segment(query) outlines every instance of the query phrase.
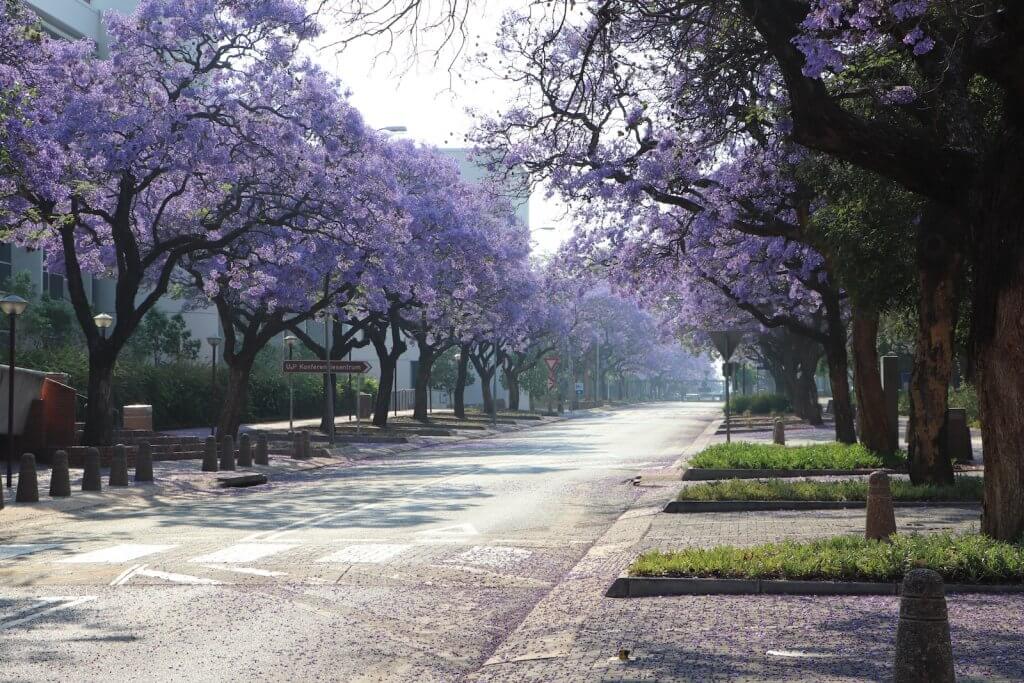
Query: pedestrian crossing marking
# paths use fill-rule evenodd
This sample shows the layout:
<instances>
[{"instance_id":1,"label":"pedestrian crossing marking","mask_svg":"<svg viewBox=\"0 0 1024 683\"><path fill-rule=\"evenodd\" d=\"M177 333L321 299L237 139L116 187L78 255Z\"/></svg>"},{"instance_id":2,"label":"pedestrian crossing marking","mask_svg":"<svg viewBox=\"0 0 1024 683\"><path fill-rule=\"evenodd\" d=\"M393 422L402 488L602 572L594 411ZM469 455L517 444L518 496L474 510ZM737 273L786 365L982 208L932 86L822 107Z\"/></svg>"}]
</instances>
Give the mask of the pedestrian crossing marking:
<instances>
[{"instance_id":1,"label":"pedestrian crossing marking","mask_svg":"<svg viewBox=\"0 0 1024 683\"><path fill-rule=\"evenodd\" d=\"M26 555L53 548L58 547L56 544L12 544L8 545L0 545L0 560L10 559Z\"/></svg>"},{"instance_id":2,"label":"pedestrian crossing marking","mask_svg":"<svg viewBox=\"0 0 1024 683\"><path fill-rule=\"evenodd\" d=\"M176 545L121 544L75 555L58 561L64 563L98 563L113 564L126 562L174 548Z\"/></svg>"},{"instance_id":3,"label":"pedestrian crossing marking","mask_svg":"<svg viewBox=\"0 0 1024 683\"><path fill-rule=\"evenodd\" d=\"M475 546L450 559L449 562L494 567L500 567L518 563L524 561L532 555L532 551L519 548L500 546Z\"/></svg>"},{"instance_id":4,"label":"pedestrian crossing marking","mask_svg":"<svg viewBox=\"0 0 1024 683\"><path fill-rule=\"evenodd\" d=\"M246 563L253 562L274 554L294 548L296 544L241 543L224 548L209 554L193 558L189 562L211 564Z\"/></svg>"},{"instance_id":5,"label":"pedestrian crossing marking","mask_svg":"<svg viewBox=\"0 0 1024 683\"><path fill-rule=\"evenodd\" d=\"M383 563L397 556L412 546L407 544L360 544L347 546L316 561L322 563Z\"/></svg>"}]
</instances>

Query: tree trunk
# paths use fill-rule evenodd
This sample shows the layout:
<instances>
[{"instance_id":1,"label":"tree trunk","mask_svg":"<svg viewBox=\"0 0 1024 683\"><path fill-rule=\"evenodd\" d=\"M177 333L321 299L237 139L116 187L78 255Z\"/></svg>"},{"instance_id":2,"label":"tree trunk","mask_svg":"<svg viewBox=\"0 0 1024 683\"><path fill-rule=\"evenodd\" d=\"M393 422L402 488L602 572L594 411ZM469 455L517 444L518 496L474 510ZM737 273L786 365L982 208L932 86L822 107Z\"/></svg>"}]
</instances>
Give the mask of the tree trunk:
<instances>
[{"instance_id":1,"label":"tree trunk","mask_svg":"<svg viewBox=\"0 0 1024 683\"><path fill-rule=\"evenodd\" d=\"M815 377L818 364L823 354L823 347L819 342L796 334L783 328L778 328L761 335L758 340L758 346L763 361L772 375L777 392L783 393L790 401L794 414L812 425L821 425L823 421Z\"/></svg>"},{"instance_id":2,"label":"tree trunk","mask_svg":"<svg viewBox=\"0 0 1024 683\"><path fill-rule=\"evenodd\" d=\"M489 372L478 368L477 373L481 381L482 386L483 412L489 415L493 412L494 404L494 399L491 388L491 378L493 375L493 371Z\"/></svg>"},{"instance_id":3,"label":"tree trunk","mask_svg":"<svg viewBox=\"0 0 1024 683\"><path fill-rule=\"evenodd\" d=\"M460 355L457 368L457 374L453 400L453 411L455 416L460 419L465 419L465 399L464 395L467 380L468 366L470 361L469 347L465 345L460 347Z\"/></svg>"},{"instance_id":4,"label":"tree trunk","mask_svg":"<svg viewBox=\"0 0 1024 683\"><path fill-rule=\"evenodd\" d=\"M517 372L506 372L506 382L508 386L509 397L508 408L512 411L520 411L520 391L519 376Z\"/></svg>"},{"instance_id":5,"label":"tree trunk","mask_svg":"<svg viewBox=\"0 0 1024 683\"><path fill-rule=\"evenodd\" d=\"M322 393L324 410L323 408L319 430L324 433L329 433L330 429L330 424L328 420L328 411L327 406L332 405L328 401L328 391L333 392L333 404L335 408L335 413L337 413L338 405L337 378L337 374L333 375L335 382L323 381Z\"/></svg>"},{"instance_id":6,"label":"tree trunk","mask_svg":"<svg viewBox=\"0 0 1024 683\"><path fill-rule=\"evenodd\" d=\"M830 381L832 389L836 439L841 443L852 444L857 443L853 408L850 398L850 389L848 375L848 360L845 339L831 338L826 347L826 357L828 365Z\"/></svg>"},{"instance_id":7,"label":"tree trunk","mask_svg":"<svg viewBox=\"0 0 1024 683\"><path fill-rule=\"evenodd\" d=\"M944 429L948 402L948 391L954 354L954 332L957 320L958 304L957 291L963 259L953 247L954 242L946 236L959 225L935 208L930 208L924 221L932 228L918 238L918 278L919 284L918 327L910 388L910 431L908 447L911 481L916 484L952 484L954 480L952 463L943 446Z\"/></svg>"},{"instance_id":8,"label":"tree trunk","mask_svg":"<svg viewBox=\"0 0 1024 683\"><path fill-rule=\"evenodd\" d=\"M428 420L429 384L434 357L434 351L427 345L418 343L419 351L419 360L417 367L414 402L414 419L424 421Z\"/></svg>"},{"instance_id":9,"label":"tree trunk","mask_svg":"<svg viewBox=\"0 0 1024 683\"><path fill-rule=\"evenodd\" d=\"M228 380L226 393L221 403L220 413L217 425L217 434L219 438L228 435L236 437L247 402L250 376L255 359L254 355L250 357L235 357L228 366Z\"/></svg>"},{"instance_id":10,"label":"tree trunk","mask_svg":"<svg viewBox=\"0 0 1024 683\"><path fill-rule=\"evenodd\" d=\"M877 351L877 338L879 321L877 312L864 310L855 307L853 311L852 330L852 344L854 367L855 390L857 402L861 443L870 450L880 453L890 453L899 444L889 444L889 421L886 412Z\"/></svg>"},{"instance_id":11,"label":"tree trunk","mask_svg":"<svg viewBox=\"0 0 1024 683\"><path fill-rule=\"evenodd\" d=\"M112 376L115 357L102 343L98 348L90 350L86 414L83 438L84 445L95 446L112 446L113 428Z\"/></svg>"},{"instance_id":12,"label":"tree trunk","mask_svg":"<svg viewBox=\"0 0 1024 683\"><path fill-rule=\"evenodd\" d=\"M388 415L396 367L396 361L391 359L389 354L383 356L378 353L378 358L381 365L378 392L376 397L372 424L378 427L383 428L387 426Z\"/></svg>"}]
</instances>

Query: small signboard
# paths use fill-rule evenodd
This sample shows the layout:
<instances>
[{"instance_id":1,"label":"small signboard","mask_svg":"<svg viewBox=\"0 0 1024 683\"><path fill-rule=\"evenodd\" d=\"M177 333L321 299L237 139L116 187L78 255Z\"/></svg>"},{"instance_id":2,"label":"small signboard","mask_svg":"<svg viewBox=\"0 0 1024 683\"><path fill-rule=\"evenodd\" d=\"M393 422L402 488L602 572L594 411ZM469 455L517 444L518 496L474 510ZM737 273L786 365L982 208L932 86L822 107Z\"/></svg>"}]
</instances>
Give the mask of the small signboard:
<instances>
[{"instance_id":1,"label":"small signboard","mask_svg":"<svg viewBox=\"0 0 1024 683\"><path fill-rule=\"evenodd\" d=\"M575 391L577 395L582 396L584 393L584 386L583 382L577 382L575 385Z\"/></svg>"},{"instance_id":2,"label":"small signboard","mask_svg":"<svg viewBox=\"0 0 1024 683\"><path fill-rule=\"evenodd\" d=\"M328 369L328 361L320 359L311 360L283 360L283 373L302 373L323 374L329 372L333 374L366 374L372 369L372 365L366 361L330 360Z\"/></svg>"}]
</instances>

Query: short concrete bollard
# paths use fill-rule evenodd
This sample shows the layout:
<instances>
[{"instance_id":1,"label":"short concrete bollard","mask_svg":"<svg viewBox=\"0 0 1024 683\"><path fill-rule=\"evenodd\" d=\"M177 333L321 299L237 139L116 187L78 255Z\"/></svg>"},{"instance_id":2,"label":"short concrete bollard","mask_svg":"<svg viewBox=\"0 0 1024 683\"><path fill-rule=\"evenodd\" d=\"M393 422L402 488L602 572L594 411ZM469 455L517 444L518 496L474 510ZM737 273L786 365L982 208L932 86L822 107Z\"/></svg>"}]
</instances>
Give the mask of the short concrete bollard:
<instances>
[{"instance_id":1,"label":"short concrete bollard","mask_svg":"<svg viewBox=\"0 0 1024 683\"><path fill-rule=\"evenodd\" d=\"M875 471L869 476L868 483L866 518L866 538L870 540L883 540L896 533L896 525L892 498L888 474L881 471Z\"/></svg>"},{"instance_id":2,"label":"short concrete bollard","mask_svg":"<svg viewBox=\"0 0 1024 683\"><path fill-rule=\"evenodd\" d=\"M238 461L237 463L239 467L252 467L251 437L247 434L243 434L239 436L238 449Z\"/></svg>"},{"instance_id":3,"label":"short concrete bollard","mask_svg":"<svg viewBox=\"0 0 1024 683\"><path fill-rule=\"evenodd\" d=\"M312 436L311 432L307 430L302 433L302 456L304 459L308 459L312 457Z\"/></svg>"},{"instance_id":4,"label":"short concrete bollard","mask_svg":"<svg viewBox=\"0 0 1024 683\"><path fill-rule=\"evenodd\" d=\"M256 441L255 462L256 465L269 465L268 452L268 440L266 434L259 434Z\"/></svg>"},{"instance_id":5,"label":"short concrete bollard","mask_svg":"<svg viewBox=\"0 0 1024 683\"><path fill-rule=\"evenodd\" d=\"M955 683L955 677L947 608L942 577L931 569L913 569L906 574L902 583L899 619L897 630L894 679L895 683Z\"/></svg>"},{"instance_id":6,"label":"short concrete bollard","mask_svg":"<svg viewBox=\"0 0 1024 683\"><path fill-rule=\"evenodd\" d=\"M785 445L785 422L780 418L775 420L773 432L773 443L779 445Z\"/></svg>"},{"instance_id":7,"label":"short concrete bollard","mask_svg":"<svg viewBox=\"0 0 1024 683\"><path fill-rule=\"evenodd\" d=\"M84 458L82 488L83 491L95 491L97 492L102 490L101 469L101 462L99 449L92 447L87 450Z\"/></svg>"},{"instance_id":8,"label":"short concrete bollard","mask_svg":"<svg viewBox=\"0 0 1024 683\"><path fill-rule=\"evenodd\" d=\"M303 442L301 432L294 432L292 440L292 459L301 459L303 456Z\"/></svg>"},{"instance_id":9,"label":"short concrete bollard","mask_svg":"<svg viewBox=\"0 0 1024 683\"><path fill-rule=\"evenodd\" d=\"M25 453L21 455L15 502L22 503L32 503L39 502L38 480L36 468L35 456L31 453Z\"/></svg>"},{"instance_id":10,"label":"short concrete bollard","mask_svg":"<svg viewBox=\"0 0 1024 683\"><path fill-rule=\"evenodd\" d=\"M208 436L205 441L204 448L204 455L202 465L202 471L207 472L218 472L218 462L217 443L214 436Z\"/></svg>"},{"instance_id":11,"label":"short concrete bollard","mask_svg":"<svg viewBox=\"0 0 1024 683\"><path fill-rule=\"evenodd\" d=\"M220 463L220 470L231 471L236 469L235 465L234 442L232 435L224 435L221 440Z\"/></svg>"},{"instance_id":12,"label":"short concrete bollard","mask_svg":"<svg viewBox=\"0 0 1024 683\"><path fill-rule=\"evenodd\" d=\"M62 450L58 450L53 454L52 462L49 495L52 497L69 497L71 493L68 454Z\"/></svg>"},{"instance_id":13,"label":"short concrete bollard","mask_svg":"<svg viewBox=\"0 0 1024 683\"><path fill-rule=\"evenodd\" d=\"M147 441L138 443L137 448L135 462L135 472L134 481L137 483L144 483L153 482L154 478L153 473L153 466L152 451L151 444Z\"/></svg>"},{"instance_id":14,"label":"short concrete bollard","mask_svg":"<svg viewBox=\"0 0 1024 683\"><path fill-rule=\"evenodd\" d=\"M113 449L109 477L109 486L114 486L121 487L129 485L126 447L122 444L116 444Z\"/></svg>"}]
</instances>

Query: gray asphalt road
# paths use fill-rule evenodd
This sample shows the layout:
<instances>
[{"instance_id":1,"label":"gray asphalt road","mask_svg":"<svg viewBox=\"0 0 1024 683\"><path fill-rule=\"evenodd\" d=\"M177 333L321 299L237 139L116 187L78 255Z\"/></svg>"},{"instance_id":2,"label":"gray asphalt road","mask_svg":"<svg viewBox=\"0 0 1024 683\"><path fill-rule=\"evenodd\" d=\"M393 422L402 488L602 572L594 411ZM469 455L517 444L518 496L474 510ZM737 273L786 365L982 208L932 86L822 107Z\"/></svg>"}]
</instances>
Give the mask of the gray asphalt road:
<instances>
[{"instance_id":1,"label":"gray asphalt road","mask_svg":"<svg viewBox=\"0 0 1024 683\"><path fill-rule=\"evenodd\" d=\"M85 510L24 532L0 528L0 680L238 680L453 681L480 667L502 640L636 498L636 488L625 482L641 470L669 465L717 412L711 405L660 404L589 416L509 435L405 454L389 460L304 474L262 490L235 491L164 505Z\"/></svg>"}]
</instances>

